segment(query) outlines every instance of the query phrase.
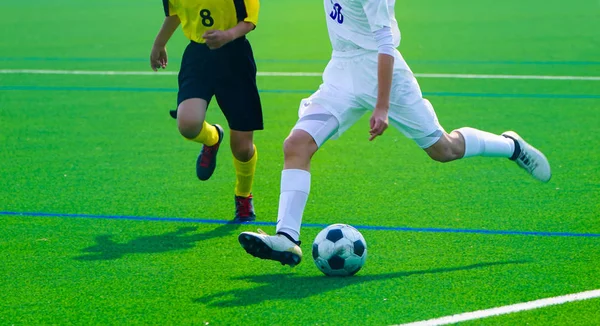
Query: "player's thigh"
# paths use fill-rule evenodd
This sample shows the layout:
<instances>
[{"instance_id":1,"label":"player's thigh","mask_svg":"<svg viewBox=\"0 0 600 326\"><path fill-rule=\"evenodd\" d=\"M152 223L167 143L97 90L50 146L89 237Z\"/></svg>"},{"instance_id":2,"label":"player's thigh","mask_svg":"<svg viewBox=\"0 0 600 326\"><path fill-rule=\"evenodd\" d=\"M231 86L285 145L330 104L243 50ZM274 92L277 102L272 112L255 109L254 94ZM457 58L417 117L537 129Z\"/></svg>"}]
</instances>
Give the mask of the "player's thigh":
<instances>
[{"instance_id":1,"label":"player's thigh","mask_svg":"<svg viewBox=\"0 0 600 326\"><path fill-rule=\"evenodd\" d=\"M291 136L295 130L300 130L304 131L311 136L318 147L322 146L329 139L339 130L339 123L336 117L330 112L318 104L309 104L304 110L292 130Z\"/></svg>"},{"instance_id":2,"label":"player's thigh","mask_svg":"<svg viewBox=\"0 0 600 326\"><path fill-rule=\"evenodd\" d=\"M423 97L418 83L401 55L397 53L394 64L393 78L390 99L389 119L391 125L397 129L407 137L414 140L421 148L426 148L434 144L441 136L443 132L431 103ZM371 109L376 106L378 93L378 78L377 73L378 63L376 54L360 57L360 63L354 71L355 88L359 90L358 99L362 105Z\"/></svg>"},{"instance_id":3,"label":"player's thigh","mask_svg":"<svg viewBox=\"0 0 600 326\"><path fill-rule=\"evenodd\" d=\"M207 104L206 100L198 98L189 98L179 104L176 112L177 126L180 133L185 137L191 139L195 138L201 131L206 114Z\"/></svg>"},{"instance_id":4,"label":"player's thigh","mask_svg":"<svg viewBox=\"0 0 600 326\"><path fill-rule=\"evenodd\" d=\"M208 104L214 94L215 82L215 71L213 66L214 56L205 44L190 42L184 52L180 69L178 76L178 87L179 85L177 100L178 109L183 102L190 99L203 99Z\"/></svg>"},{"instance_id":5,"label":"player's thigh","mask_svg":"<svg viewBox=\"0 0 600 326\"><path fill-rule=\"evenodd\" d=\"M179 123L184 123L191 122L202 123L205 119L208 103L206 100L199 98L190 98L185 100L178 105L177 114L177 119Z\"/></svg>"},{"instance_id":6,"label":"player's thigh","mask_svg":"<svg viewBox=\"0 0 600 326\"><path fill-rule=\"evenodd\" d=\"M444 130L440 124L436 114L432 105L428 100L423 98L419 85L411 71L400 69L396 69L394 73L394 81L392 89L389 114L390 124L397 129L407 137L413 140L422 148L428 148L437 142L444 133Z\"/></svg>"},{"instance_id":7,"label":"player's thigh","mask_svg":"<svg viewBox=\"0 0 600 326\"><path fill-rule=\"evenodd\" d=\"M240 131L251 131L263 129L263 117L261 101L256 82L256 66L250 45L248 41L244 39L240 39L229 45L219 53L221 62L219 66L219 72L220 76L216 84L215 93L216 99L228 122L230 129Z\"/></svg>"},{"instance_id":8,"label":"player's thigh","mask_svg":"<svg viewBox=\"0 0 600 326\"><path fill-rule=\"evenodd\" d=\"M248 79L246 83L241 79L225 87L217 88L216 99L224 115L228 122L230 129L240 131L247 131L262 130L264 127L261 101L256 84Z\"/></svg>"},{"instance_id":9,"label":"player's thigh","mask_svg":"<svg viewBox=\"0 0 600 326\"><path fill-rule=\"evenodd\" d=\"M318 91L313 94L308 98L302 100L298 111L299 119L294 129L299 129L304 130L312 136L319 147L325 143L328 139L335 139L339 137L347 130L359 120L366 110L358 105L351 95L336 91L330 88L327 84L323 84Z\"/></svg>"},{"instance_id":10,"label":"player's thigh","mask_svg":"<svg viewBox=\"0 0 600 326\"><path fill-rule=\"evenodd\" d=\"M318 119L329 119L332 115L335 119L336 123L328 122L324 130L314 135L317 145L320 146L328 139L336 139L357 122L366 111L365 107L361 105L357 99L357 95L355 91L353 77L353 61L345 58L332 58L328 64L323 74L323 81L318 90L309 97L302 100L300 104L298 113L300 118L299 123L308 119L315 121ZM313 127L320 125L315 122ZM335 125L335 130L329 127Z\"/></svg>"},{"instance_id":11,"label":"player's thigh","mask_svg":"<svg viewBox=\"0 0 600 326\"><path fill-rule=\"evenodd\" d=\"M206 45L190 42L184 52L178 79L179 88L177 98L177 108L175 115L180 133L188 138L194 138L201 130L203 121L204 121L208 104L212 96L213 84L214 80L205 78L210 75L211 71L210 61L212 60L210 52Z\"/></svg>"}]
</instances>

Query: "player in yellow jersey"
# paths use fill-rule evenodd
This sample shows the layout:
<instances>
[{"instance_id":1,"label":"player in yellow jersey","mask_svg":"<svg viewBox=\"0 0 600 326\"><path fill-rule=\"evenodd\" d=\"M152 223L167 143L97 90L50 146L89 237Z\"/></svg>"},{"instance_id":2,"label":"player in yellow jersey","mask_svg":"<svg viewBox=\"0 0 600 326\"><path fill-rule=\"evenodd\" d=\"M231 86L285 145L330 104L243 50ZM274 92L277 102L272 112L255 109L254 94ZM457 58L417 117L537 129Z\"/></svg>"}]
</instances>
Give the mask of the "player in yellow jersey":
<instances>
[{"instance_id":1,"label":"player in yellow jersey","mask_svg":"<svg viewBox=\"0 0 600 326\"><path fill-rule=\"evenodd\" d=\"M190 41L184 52L178 78L179 88L177 100L178 108L170 113L176 118L179 131L185 138L203 144L202 149L196 163L197 176L201 180L208 180L214 172L217 153L224 136L224 132L222 126L208 124L205 120L208 105L214 96L228 122L230 129L231 145L236 173L235 200L236 208L235 220L241 222L254 220L255 216L251 191L257 159L257 152L253 140L253 131L263 129L263 123L261 103L256 83L256 67L251 47L245 35L256 28L259 9L259 0L162 0L166 18L154 42L150 57L150 63L153 70L164 69L167 65L167 57L166 44L180 24L184 33Z\"/></svg>"}]
</instances>

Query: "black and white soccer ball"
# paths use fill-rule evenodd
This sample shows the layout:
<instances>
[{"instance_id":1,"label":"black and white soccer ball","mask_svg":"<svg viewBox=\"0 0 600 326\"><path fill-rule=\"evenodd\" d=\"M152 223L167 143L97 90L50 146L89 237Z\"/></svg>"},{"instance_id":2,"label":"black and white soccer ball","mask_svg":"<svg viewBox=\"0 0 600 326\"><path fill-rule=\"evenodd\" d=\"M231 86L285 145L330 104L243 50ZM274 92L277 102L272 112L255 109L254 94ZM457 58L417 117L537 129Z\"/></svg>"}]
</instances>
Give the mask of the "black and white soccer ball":
<instances>
[{"instance_id":1,"label":"black and white soccer ball","mask_svg":"<svg viewBox=\"0 0 600 326\"><path fill-rule=\"evenodd\" d=\"M348 276L356 274L362 267L366 261L367 253L367 245L365 240L361 233L355 228L346 224L333 224L322 230L316 237L313 243L312 250L312 255L315 263L320 271L329 276Z\"/></svg>"}]
</instances>

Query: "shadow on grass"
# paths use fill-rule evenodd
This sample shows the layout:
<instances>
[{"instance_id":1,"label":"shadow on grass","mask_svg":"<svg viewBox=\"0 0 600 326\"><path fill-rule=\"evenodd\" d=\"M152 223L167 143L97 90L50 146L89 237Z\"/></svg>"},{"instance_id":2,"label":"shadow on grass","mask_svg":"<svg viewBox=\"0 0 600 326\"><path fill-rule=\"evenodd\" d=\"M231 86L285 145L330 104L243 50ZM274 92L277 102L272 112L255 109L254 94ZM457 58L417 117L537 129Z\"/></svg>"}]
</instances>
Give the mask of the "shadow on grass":
<instances>
[{"instance_id":1,"label":"shadow on grass","mask_svg":"<svg viewBox=\"0 0 600 326\"><path fill-rule=\"evenodd\" d=\"M196 242L232 235L242 224L236 223L228 223L208 232L195 234L191 232L197 231L197 227L182 227L175 231L159 235L147 236L137 238L125 243L118 243L112 240L113 235L100 235L95 238L97 244L81 250L86 254L79 256L73 258L76 260L85 261L112 260L121 258L127 254L140 254L157 253L180 250L190 249L194 247Z\"/></svg>"},{"instance_id":2,"label":"shadow on grass","mask_svg":"<svg viewBox=\"0 0 600 326\"><path fill-rule=\"evenodd\" d=\"M414 275L433 274L479 269L502 265L523 264L531 262L526 260L519 260L515 261L505 261L481 263L456 267L449 267L390 273L375 275L358 275L350 277L304 276L297 277L293 274L279 274L253 275L236 278L233 280L241 280L256 283L263 285L249 288L230 290L217 293L194 299L193 302L216 307L228 307L245 306L259 304L265 301L280 300L295 300L342 288L350 285L383 280L406 277Z\"/></svg>"}]
</instances>

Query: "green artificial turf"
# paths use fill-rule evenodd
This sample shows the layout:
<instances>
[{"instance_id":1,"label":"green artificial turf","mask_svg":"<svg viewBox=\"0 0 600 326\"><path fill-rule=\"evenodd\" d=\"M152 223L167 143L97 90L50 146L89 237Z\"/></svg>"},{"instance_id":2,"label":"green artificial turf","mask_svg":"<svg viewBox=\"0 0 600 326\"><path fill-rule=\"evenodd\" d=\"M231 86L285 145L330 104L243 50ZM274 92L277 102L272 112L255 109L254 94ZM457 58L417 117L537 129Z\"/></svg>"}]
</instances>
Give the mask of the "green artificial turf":
<instances>
[{"instance_id":1,"label":"green artificial turf","mask_svg":"<svg viewBox=\"0 0 600 326\"><path fill-rule=\"evenodd\" d=\"M303 221L308 224L302 231L304 261L294 269L248 256L236 241L239 232L260 228L273 233L274 225L226 224L233 216L234 170L226 136L215 175L206 183L195 179L194 165L200 146L182 139L167 112L176 105L176 75L129 76L12 74L0 73L0 325L80 324L309 325L390 325L429 319L600 288L600 174L599 170L600 80L447 79L418 77L421 86L447 132L466 125L496 133L514 129L545 153L553 168L553 179L543 185L505 159L476 158L445 164L433 162L412 142L392 128L374 142L368 142L368 115L337 140L329 142L313 157L311 193ZM600 76L600 13L594 1L471 1L397 1L396 10L403 38L400 49L415 73L565 76ZM147 60L152 41L164 17L160 1L121 0L0 2L0 69L124 71L150 71ZM331 51L321 1L262 0L259 26L250 36L260 72L322 72ZM283 141L295 123L299 101L318 88L320 77L262 77L258 77L267 128L255 134L259 159L253 191L259 224L276 221ZM369 247L366 266L353 278L331 278L323 276L311 261L310 244L323 225L342 222L360 227ZM600 322L600 298L468 322L464 325L592 325ZM170 63L167 72L177 72L186 41L179 30L169 45ZM209 109L208 122L227 125L215 104Z\"/></svg>"}]
</instances>

